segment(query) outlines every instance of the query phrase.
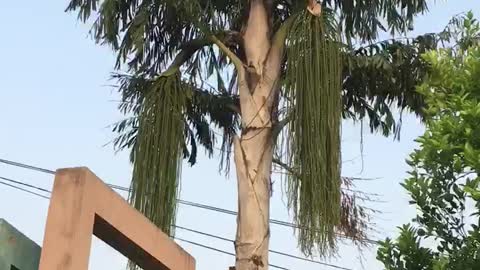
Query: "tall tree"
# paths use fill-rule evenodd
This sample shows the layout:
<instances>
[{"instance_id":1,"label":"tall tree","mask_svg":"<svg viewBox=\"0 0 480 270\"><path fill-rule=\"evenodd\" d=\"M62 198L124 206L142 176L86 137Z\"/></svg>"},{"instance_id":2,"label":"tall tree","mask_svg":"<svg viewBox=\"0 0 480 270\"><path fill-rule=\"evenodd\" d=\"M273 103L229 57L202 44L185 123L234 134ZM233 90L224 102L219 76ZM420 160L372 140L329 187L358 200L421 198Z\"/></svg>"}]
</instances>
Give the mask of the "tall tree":
<instances>
[{"instance_id":1,"label":"tall tree","mask_svg":"<svg viewBox=\"0 0 480 270\"><path fill-rule=\"evenodd\" d=\"M427 107L425 120L426 128L425 133L416 140L420 146L411 155L408 162L411 167L408 178L402 184L411 197L410 203L416 207L417 213L411 224L400 226L400 234L395 240L387 239L381 242L376 256L384 265L386 270L469 270L480 269L480 146L480 79L480 23L474 18L472 12L453 19L450 27L454 30L453 41L454 47L426 53L424 57L431 68L428 78L418 87L418 91L425 97Z\"/></svg>"},{"instance_id":2,"label":"tall tree","mask_svg":"<svg viewBox=\"0 0 480 270\"><path fill-rule=\"evenodd\" d=\"M116 67L127 74L116 74L123 99L120 109L131 117L119 123L114 129L121 134L116 141L118 148L131 148L131 158L134 165L130 199L132 204L166 232L172 234L171 225L175 220L176 204L182 157L195 164L199 144L213 156L215 142L220 129L222 166L228 170L230 153L233 146L238 188L238 214L235 246L237 270L268 269L269 219L272 165L276 164L286 171L288 205L299 228L298 235L301 251L310 256L315 249L322 256L328 256L336 248L336 237L339 233L355 239L363 237L367 225L363 209L354 202L355 195L341 189L340 127L342 118L369 119L371 130L380 130L386 135L396 132L399 126L393 118L390 105L420 113L423 101L414 90L415 83L424 76L424 64L419 54L437 45L437 36L428 34L417 38L373 43L379 31L402 33L411 28L414 16L427 10L426 0L388 0L364 1L326 0L321 3L316 1L265 0L71 0L67 11L77 11L80 19L86 21L94 15L92 32L97 41L111 46L118 54Z\"/></svg>"}]
</instances>

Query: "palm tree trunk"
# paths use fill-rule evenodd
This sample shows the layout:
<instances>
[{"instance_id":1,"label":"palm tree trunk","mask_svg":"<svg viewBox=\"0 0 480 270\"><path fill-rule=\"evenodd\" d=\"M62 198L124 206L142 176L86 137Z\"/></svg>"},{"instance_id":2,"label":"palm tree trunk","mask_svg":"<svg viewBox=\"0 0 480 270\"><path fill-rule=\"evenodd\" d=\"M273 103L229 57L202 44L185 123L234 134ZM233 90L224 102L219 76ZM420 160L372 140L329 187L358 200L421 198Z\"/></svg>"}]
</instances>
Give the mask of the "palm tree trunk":
<instances>
[{"instance_id":1,"label":"palm tree trunk","mask_svg":"<svg viewBox=\"0 0 480 270\"><path fill-rule=\"evenodd\" d=\"M234 137L234 159L236 167L238 192L238 205L237 232L235 245L236 253L236 270L263 270L268 269L268 253L270 236L269 221L270 217L271 175L274 145L274 136L272 120L273 110L276 106L276 83L261 78L251 95L246 85L240 86L241 90L248 97L240 99L242 111L242 122L243 128L241 137Z\"/></svg>"},{"instance_id":2,"label":"palm tree trunk","mask_svg":"<svg viewBox=\"0 0 480 270\"><path fill-rule=\"evenodd\" d=\"M237 175L238 193L238 206L237 231L235 244L236 256L236 270L263 270L268 269L268 254L270 235L269 223L270 211L271 184L270 180L272 164L274 143L272 128L273 111L277 106L277 79L280 66L278 61L271 66L267 60L271 49L269 20L267 9L269 4L262 0L250 0L250 10L249 17L244 34L244 44L248 67L245 71L239 72L239 89L242 120L242 132L241 137L234 140L234 155Z\"/></svg>"},{"instance_id":3,"label":"palm tree trunk","mask_svg":"<svg viewBox=\"0 0 480 270\"><path fill-rule=\"evenodd\" d=\"M235 139L235 163L237 167L238 195L238 205L237 232L235 245L236 253L236 270L247 270L268 269L268 254L270 234L269 227L270 187L270 176L272 163L273 147L270 129L264 129L260 131L254 131L243 134L242 139Z\"/></svg>"}]
</instances>

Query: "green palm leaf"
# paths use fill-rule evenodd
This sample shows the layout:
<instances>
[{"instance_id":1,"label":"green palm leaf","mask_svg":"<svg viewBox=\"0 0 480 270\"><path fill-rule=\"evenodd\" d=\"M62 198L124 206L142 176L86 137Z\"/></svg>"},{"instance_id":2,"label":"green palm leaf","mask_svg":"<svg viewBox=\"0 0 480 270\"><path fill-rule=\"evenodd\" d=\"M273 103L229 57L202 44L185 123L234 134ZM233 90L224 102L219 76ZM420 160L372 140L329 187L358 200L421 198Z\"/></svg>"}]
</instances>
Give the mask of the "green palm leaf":
<instances>
[{"instance_id":1,"label":"green palm leaf","mask_svg":"<svg viewBox=\"0 0 480 270\"><path fill-rule=\"evenodd\" d=\"M151 91L146 94L138 117L139 127L133 150L135 156L131 188L130 200L133 206L148 217L149 219L166 233L172 235L171 224L175 224L176 208L176 202L178 194L182 155L184 129L183 112L185 104L185 96L179 74L166 77L160 77L153 83Z\"/></svg>"},{"instance_id":2,"label":"green palm leaf","mask_svg":"<svg viewBox=\"0 0 480 270\"><path fill-rule=\"evenodd\" d=\"M319 248L320 254L325 256L335 248L335 229L340 223L340 132L342 105L341 100L341 84L342 80L341 57L341 48L338 42L338 34L332 22L332 15L325 12L321 17L316 17L307 12L303 12L294 21L288 38L286 82L287 94L290 110L293 114L287 137L287 151L286 160L289 165L297 170L298 174L288 176L288 191L289 205L293 210L297 224L316 230L299 230L300 249L309 255L315 245Z\"/></svg>"}]
</instances>

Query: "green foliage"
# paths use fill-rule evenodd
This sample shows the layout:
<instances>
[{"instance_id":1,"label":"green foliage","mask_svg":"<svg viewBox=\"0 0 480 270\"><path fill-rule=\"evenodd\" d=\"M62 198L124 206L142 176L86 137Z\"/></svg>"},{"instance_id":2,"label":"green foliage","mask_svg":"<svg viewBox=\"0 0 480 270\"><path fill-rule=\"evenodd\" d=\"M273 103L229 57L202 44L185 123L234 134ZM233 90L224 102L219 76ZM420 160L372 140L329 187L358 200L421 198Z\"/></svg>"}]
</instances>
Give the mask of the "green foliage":
<instances>
[{"instance_id":1,"label":"green foliage","mask_svg":"<svg viewBox=\"0 0 480 270\"><path fill-rule=\"evenodd\" d=\"M392 109L400 109L402 113L405 109L423 118L423 109L425 104L423 95L416 91L416 86L422 83L428 71L428 64L422 56L425 52L451 46L452 42L460 45L479 38L472 34L469 41L461 41L464 39L462 30L464 21L461 16L455 16L448 24L443 31L436 33L427 33L414 38L394 39L378 42L362 47L349 49L344 58L344 77L343 90L344 118L351 118L355 120L368 118L371 132L378 130L386 136L393 134L399 138L401 125L401 118L397 121L393 116Z\"/></svg>"},{"instance_id":2,"label":"green foliage","mask_svg":"<svg viewBox=\"0 0 480 270\"><path fill-rule=\"evenodd\" d=\"M196 163L198 143L211 155L215 147L215 142L221 139L221 152L226 154L222 158L221 166L228 168L229 156L231 141L238 128L238 116L239 101L237 96L223 93L214 94L207 90L197 88L193 85L185 82L181 82L185 101L185 107L182 112L185 125L185 135L177 139L184 139L183 149L184 157L192 166ZM139 125L138 121L140 112L143 106L145 95L152 91L157 91L156 81L160 79L149 79L143 75L134 76L121 74L117 74L112 77L119 82L119 91L122 97L122 100L119 106L120 111L130 116L114 125L113 131L120 134L113 142L118 151L132 148L136 141ZM222 135L214 132L213 127L223 130ZM131 161L134 161L134 151L132 151Z\"/></svg>"},{"instance_id":3,"label":"green foliage","mask_svg":"<svg viewBox=\"0 0 480 270\"><path fill-rule=\"evenodd\" d=\"M288 37L286 87L289 110L292 115L286 140L288 145L285 157L287 163L296 170L298 174L290 174L287 178L288 185L287 192L290 206L293 210L297 224L317 230L299 230L300 249L308 255L316 245L319 250L319 254L326 256L335 248L335 228L340 222L340 146L341 104L341 54L337 30L333 27L328 27L328 22L335 21L326 17L325 13L320 17L315 17L307 11L297 17L293 23Z\"/></svg>"},{"instance_id":4,"label":"green foliage","mask_svg":"<svg viewBox=\"0 0 480 270\"><path fill-rule=\"evenodd\" d=\"M115 125L114 130L119 136L114 143L118 149L130 148L134 171L132 200L139 209L167 232L174 219L174 199L177 193L180 157L187 159L191 164L195 164L199 144L212 156L218 137L222 140L221 152L223 164L227 169L233 135L238 131L238 120L241 113L238 107L237 84L231 61L212 46L210 35L214 35L241 60L245 60L241 33L244 28L248 14L248 0L71 0L66 10L77 12L81 20L85 22L95 16L91 33L97 42L111 46L117 54L117 69L125 70L131 75L116 75L122 99L119 109L129 117ZM309 254L314 243L320 246L333 246L333 223L340 221L337 229L352 237L363 235L365 227L364 215L357 212L356 204L347 196L339 195L339 133L340 117L358 119L369 118L372 131L381 130L386 136L399 129L389 109L392 104L419 112L424 102L413 89L417 82L423 78L425 67L419 55L437 44L429 39L418 38L413 41L388 41L359 48L351 44L354 39L371 44L376 38L379 31L402 33L411 27L414 16L427 10L426 0L386 0L364 1L324 0L322 14L330 16L332 20L347 44L340 45L325 39L323 27L329 28L334 25L313 24L306 28L314 20L301 16L291 35L302 38L292 40L289 54L299 58L285 57L281 81L287 81L278 104L290 104L286 96L296 100L288 106L276 108L280 115L295 115L299 117L291 126L290 134L299 136L289 138L292 156L286 158L292 167L301 167L302 178L290 177L290 201L295 210L299 225L314 227L300 237L302 249ZM272 35L290 18L305 10L306 1L267 0ZM304 49L307 44L321 44L320 48ZM206 87L213 79L218 83L215 87ZM342 212L338 217L338 204L342 199ZM290 91L303 88L323 91ZM300 81L291 80L295 71ZM326 62L333 69L322 69ZM161 159L169 162L161 165L157 164ZM311 69L299 64L313 64ZM295 65L300 69L296 70L286 68ZM342 63L343 71L336 65ZM157 213L167 213L163 218ZM300 35L299 29L307 30ZM220 136L214 129L220 129Z\"/></svg>"},{"instance_id":5,"label":"green foliage","mask_svg":"<svg viewBox=\"0 0 480 270\"><path fill-rule=\"evenodd\" d=\"M131 187L130 200L134 207L149 217L151 221L165 232L171 234L171 224L174 224L175 219L180 171L182 154L183 140L179 139L183 137L184 133L183 111L185 107L185 94L178 74L167 77L159 77L153 84L153 90L145 94L143 106L140 111L138 120L139 128L133 148L134 158L134 164Z\"/></svg>"},{"instance_id":6,"label":"green foliage","mask_svg":"<svg viewBox=\"0 0 480 270\"><path fill-rule=\"evenodd\" d=\"M396 123L391 108L406 109L422 116L423 97L415 91L415 86L422 81L426 74L427 66L421 55L430 50L436 49L442 40L440 36L435 34L425 34L412 39L398 40L389 40L352 50L345 55L343 91L344 117L356 119L368 118L371 131L379 130L386 136L392 134L399 135L401 122Z\"/></svg>"},{"instance_id":7,"label":"green foliage","mask_svg":"<svg viewBox=\"0 0 480 270\"><path fill-rule=\"evenodd\" d=\"M160 73L176 51L180 49L183 44L202 34L198 26L208 27L210 31L224 30L241 31L247 11L248 1L240 0L89 0L71 0L67 8L68 11L77 11L80 19L85 21L93 15L98 15L93 25L92 32L97 41L111 45L118 53L118 65L126 61L133 70L147 69ZM402 32L411 27L414 16L427 11L427 0L377 0L368 3L360 1L326 0L323 5L341 15L339 19L347 39L359 39L363 41L371 41L376 39L379 30L389 30L394 33ZM274 32L286 18L305 8L305 1L277 0L268 0L272 12Z\"/></svg>"},{"instance_id":8,"label":"green foliage","mask_svg":"<svg viewBox=\"0 0 480 270\"><path fill-rule=\"evenodd\" d=\"M146 74L149 79L163 72L174 56L194 39L203 37L205 30L210 33L221 32L239 33L244 25L247 14L247 1L190 0L186 1L159 0L71 0L66 10L77 12L82 22L95 17L91 33L99 43L111 45L118 55L117 68L127 63L127 68L134 74ZM337 0L323 0L324 11L330 10L335 14L340 14L338 21L347 40L356 39L370 42L376 38L378 31L385 30L400 33L411 26L414 16L427 10L426 0L410 1L376 0L374 5L360 2ZM368 113L372 129L380 128L385 134L389 134L394 124L388 107L391 102L372 101L377 94L405 100L401 102L405 106L421 107L421 102L409 98L411 88L404 87L412 84L398 84L394 82L396 95L388 95L391 84L383 84L374 91L367 90L364 82L371 81L375 74L387 74L385 69L371 62L378 55L385 55L382 49L368 54L366 59L345 62L344 66L355 73L345 72L346 82L344 86L344 117L362 118ZM215 52L209 44L195 50L182 64L186 68L181 72L189 74L189 80L198 86L213 76L224 86L228 85L228 94L235 95L235 75L227 79L225 70L232 67L227 58ZM301 1L279 0L267 0L272 18L272 32L276 31L287 18L305 9L305 3ZM241 39L237 36L224 42L232 51L241 56ZM404 68L401 73L402 78L409 78L404 74L412 74L412 70ZM367 62L370 68L365 68L366 64L350 65L357 62ZM359 51L352 50L356 56ZM371 69L377 71L372 74Z\"/></svg>"},{"instance_id":9,"label":"green foliage","mask_svg":"<svg viewBox=\"0 0 480 270\"><path fill-rule=\"evenodd\" d=\"M378 31L390 31L392 34L397 33L403 33L407 30L413 29L413 20L416 15L424 13L428 10L427 1L423 0L414 1L404 0L383 0L361 1L325 0L324 5L332 8L341 14L340 22L342 26L345 35L348 40L352 38L358 38L364 41L371 41L377 38Z\"/></svg>"},{"instance_id":10,"label":"green foliage","mask_svg":"<svg viewBox=\"0 0 480 270\"><path fill-rule=\"evenodd\" d=\"M400 235L394 244L392 241L388 239L384 241L378 250L378 259L384 263L386 269L407 270L421 270L434 269L425 267L428 265L432 265L432 253L430 249L421 247L419 231L409 225L405 225L400 228Z\"/></svg>"},{"instance_id":11,"label":"green foliage","mask_svg":"<svg viewBox=\"0 0 480 270\"><path fill-rule=\"evenodd\" d=\"M118 54L117 67L120 67L123 63L127 63L129 69L136 72L140 70L152 72L152 74L161 72L178 50L182 48L182 45L203 34L198 26L210 25L212 30L226 28L226 23L232 21L234 17L238 17L243 4L230 1L166 0L71 0L66 11L78 11L79 18L85 22L92 14L98 14L91 31L97 41L111 46Z\"/></svg>"},{"instance_id":12,"label":"green foliage","mask_svg":"<svg viewBox=\"0 0 480 270\"><path fill-rule=\"evenodd\" d=\"M188 126L189 134L197 133L195 137L190 136L191 151L189 155L189 163L194 166L196 159L196 155L193 151L195 141L199 141L204 148L211 154L213 154L217 137L221 137L222 142L220 149L221 156L220 171L224 169L227 174L230 166L229 160L233 138L239 129L239 101L238 96L226 94L227 93L212 94L211 92L200 89L194 89L191 96L187 100L187 106L186 115ZM221 134L218 134L212 130L212 126L217 129L223 130ZM207 132L202 132L202 125L204 130L208 130L209 138L206 138L205 133ZM209 142L207 145L205 142Z\"/></svg>"},{"instance_id":13,"label":"green foliage","mask_svg":"<svg viewBox=\"0 0 480 270\"><path fill-rule=\"evenodd\" d=\"M472 42L479 33L479 24L470 12L464 19L462 34L458 36L458 49L427 52L423 57L431 67L431 71L426 81L418 87L418 92L424 96L427 106L425 111L426 125L425 134L417 139L420 146L410 157L408 162L412 169L410 176L402 185L409 193L412 199L411 203L417 206L419 213L415 219L415 228L408 226L403 227L396 241L385 240L378 251L378 258L388 270L425 269L447 270L460 269L471 270L480 268L480 214L479 178L480 166L480 85L480 47L478 43ZM433 241L434 248L422 247L420 239Z\"/></svg>"}]
</instances>

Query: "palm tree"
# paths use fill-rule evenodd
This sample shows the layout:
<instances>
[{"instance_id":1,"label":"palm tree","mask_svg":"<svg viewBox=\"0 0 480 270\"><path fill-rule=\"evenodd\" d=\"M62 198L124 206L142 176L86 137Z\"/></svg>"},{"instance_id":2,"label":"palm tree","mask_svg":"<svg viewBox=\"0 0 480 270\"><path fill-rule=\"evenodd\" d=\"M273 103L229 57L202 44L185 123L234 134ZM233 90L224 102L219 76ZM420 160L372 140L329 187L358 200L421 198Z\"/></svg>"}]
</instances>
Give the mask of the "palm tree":
<instances>
[{"instance_id":1,"label":"palm tree","mask_svg":"<svg viewBox=\"0 0 480 270\"><path fill-rule=\"evenodd\" d=\"M423 101L414 91L414 84L424 76L425 66L419 55L426 50L435 48L439 36L431 34L412 39L392 40L375 43L379 31L404 34L412 25L414 16L427 10L426 0L377 0L373 1L329 0L322 1L259 0L71 0L67 11L77 11L80 19L85 22L94 17L92 32L98 42L111 46L118 54L116 68L124 72L115 74L123 100L119 109L130 117L118 123L113 131L121 133L115 143L120 149L130 148L133 167L130 202L168 234L173 234L182 158L195 165L199 145L204 147L210 155L217 153L222 157L222 168L228 171L230 155L233 151L238 186L238 214L236 244L236 270L268 269L269 218L272 166L280 166L286 173L288 205L299 228L298 237L301 250L308 256L317 251L322 257L334 253L338 234L358 240L363 237L368 224L362 208L342 186L351 182L341 177L340 130L341 119L368 120L372 131L381 130L385 135L397 134L400 126L393 116L390 106L421 113ZM213 146L218 136L222 138L221 150L217 152Z\"/></svg>"}]
</instances>

